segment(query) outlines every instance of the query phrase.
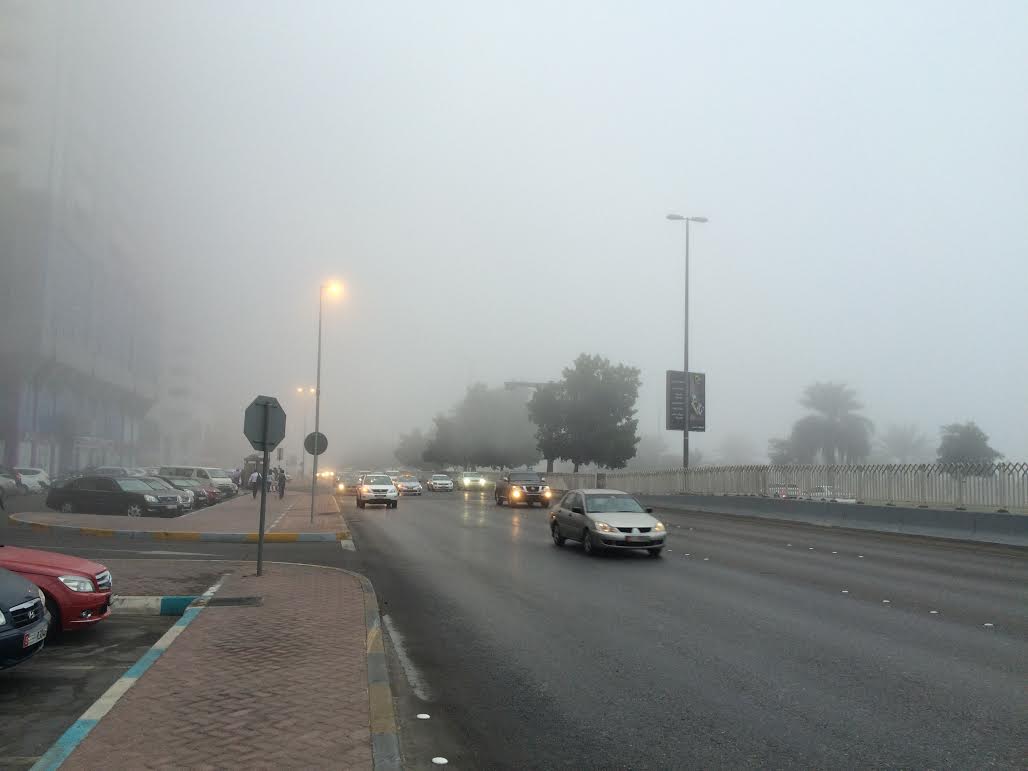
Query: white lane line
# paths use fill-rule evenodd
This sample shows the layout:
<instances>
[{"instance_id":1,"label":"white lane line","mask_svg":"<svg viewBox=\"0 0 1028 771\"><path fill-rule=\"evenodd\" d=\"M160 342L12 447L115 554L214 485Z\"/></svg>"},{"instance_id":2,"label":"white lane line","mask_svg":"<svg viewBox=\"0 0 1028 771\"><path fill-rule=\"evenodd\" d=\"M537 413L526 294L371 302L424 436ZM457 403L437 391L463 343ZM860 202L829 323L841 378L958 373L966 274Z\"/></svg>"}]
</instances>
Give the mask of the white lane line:
<instances>
[{"instance_id":1,"label":"white lane line","mask_svg":"<svg viewBox=\"0 0 1028 771\"><path fill-rule=\"evenodd\" d=\"M834 551L830 552L834 555L839 553L837 551Z\"/></svg>"},{"instance_id":2,"label":"white lane line","mask_svg":"<svg viewBox=\"0 0 1028 771\"><path fill-rule=\"evenodd\" d=\"M345 540L339 541L340 546L342 550L356 551L355 545L353 541L349 539Z\"/></svg>"},{"instance_id":3,"label":"white lane line","mask_svg":"<svg viewBox=\"0 0 1028 771\"><path fill-rule=\"evenodd\" d=\"M430 715L427 713L418 713L416 716L417 719L424 720L430 719Z\"/></svg>"},{"instance_id":4,"label":"white lane line","mask_svg":"<svg viewBox=\"0 0 1028 771\"><path fill-rule=\"evenodd\" d=\"M987 622L982 625L985 627L990 628L994 627L994 624L990 622Z\"/></svg>"},{"instance_id":5,"label":"white lane line","mask_svg":"<svg viewBox=\"0 0 1028 771\"><path fill-rule=\"evenodd\" d=\"M840 592L843 594L848 594L849 592L849 591L844 589Z\"/></svg>"},{"instance_id":6,"label":"white lane line","mask_svg":"<svg viewBox=\"0 0 1028 771\"><path fill-rule=\"evenodd\" d=\"M887 599L883 599L882 602L884 604L890 604L891 602L891 601Z\"/></svg>"},{"instance_id":7,"label":"white lane line","mask_svg":"<svg viewBox=\"0 0 1028 771\"><path fill-rule=\"evenodd\" d=\"M409 657L406 651L402 635L396 629L389 614L382 614L382 621L390 638L398 659L404 672L409 685L416 696L423 701L430 701L430 693L426 683Z\"/></svg>"},{"instance_id":8,"label":"white lane line","mask_svg":"<svg viewBox=\"0 0 1028 771\"><path fill-rule=\"evenodd\" d=\"M929 610L930 614L936 615L940 613L939 612L938 610Z\"/></svg>"},{"instance_id":9,"label":"white lane line","mask_svg":"<svg viewBox=\"0 0 1028 771\"><path fill-rule=\"evenodd\" d=\"M858 558L864 558L864 555L860 554L862 555L858 555Z\"/></svg>"}]
</instances>

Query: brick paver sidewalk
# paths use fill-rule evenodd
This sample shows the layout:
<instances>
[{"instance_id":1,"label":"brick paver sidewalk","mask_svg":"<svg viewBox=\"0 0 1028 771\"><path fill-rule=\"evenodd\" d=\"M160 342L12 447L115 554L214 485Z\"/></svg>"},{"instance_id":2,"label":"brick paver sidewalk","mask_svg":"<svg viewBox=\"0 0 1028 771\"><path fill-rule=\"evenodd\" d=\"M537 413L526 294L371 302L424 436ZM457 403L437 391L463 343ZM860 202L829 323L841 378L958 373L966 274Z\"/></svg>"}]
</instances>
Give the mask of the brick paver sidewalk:
<instances>
[{"instance_id":1,"label":"brick paver sidewalk","mask_svg":"<svg viewBox=\"0 0 1028 771\"><path fill-rule=\"evenodd\" d=\"M372 755L366 649L367 641L362 586L354 576L340 571L303 566L270 564L261 578L240 571L227 580L215 597L261 597L261 606L207 606L88 735L61 767L69 769L128 768L372 768Z\"/></svg>"},{"instance_id":2,"label":"brick paver sidewalk","mask_svg":"<svg viewBox=\"0 0 1028 771\"><path fill-rule=\"evenodd\" d=\"M137 518L115 515L64 514L56 512L45 512L18 514L19 518L40 524L119 530L178 532L233 533L256 533L259 527L259 498L254 500L248 492L212 507L200 509L175 518L141 517ZM318 494L314 525L310 524L310 492L286 492L282 500L275 494L269 494L266 509L266 532L339 532L347 529L331 494Z\"/></svg>"}]
</instances>

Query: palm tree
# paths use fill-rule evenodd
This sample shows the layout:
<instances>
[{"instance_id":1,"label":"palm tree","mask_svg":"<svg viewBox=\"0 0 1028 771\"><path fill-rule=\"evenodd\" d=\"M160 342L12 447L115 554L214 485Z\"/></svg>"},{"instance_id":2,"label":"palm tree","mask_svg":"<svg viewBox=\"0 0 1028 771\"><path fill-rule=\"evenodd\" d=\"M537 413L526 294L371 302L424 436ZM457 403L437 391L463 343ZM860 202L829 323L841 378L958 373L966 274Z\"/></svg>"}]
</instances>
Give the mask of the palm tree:
<instances>
[{"instance_id":1,"label":"palm tree","mask_svg":"<svg viewBox=\"0 0 1028 771\"><path fill-rule=\"evenodd\" d=\"M804 417L794 425L792 441L801 455L807 456L819 454L825 464L854 463L867 458L871 450L870 438L873 431L873 425L869 419L856 413L864 407L857 399L853 389L843 384L818 382L807 387L800 401L801 405L813 410L815 414Z\"/></svg>"}]
</instances>

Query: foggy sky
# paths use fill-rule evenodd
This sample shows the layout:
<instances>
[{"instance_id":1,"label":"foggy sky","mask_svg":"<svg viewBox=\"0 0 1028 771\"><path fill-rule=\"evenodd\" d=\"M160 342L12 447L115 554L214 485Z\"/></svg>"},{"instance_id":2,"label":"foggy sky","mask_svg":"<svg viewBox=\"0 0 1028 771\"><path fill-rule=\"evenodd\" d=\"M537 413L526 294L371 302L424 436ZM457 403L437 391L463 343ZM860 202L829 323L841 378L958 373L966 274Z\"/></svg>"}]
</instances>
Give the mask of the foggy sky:
<instances>
[{"instance_id":1,"label":"foggy sky","mask_svg":"<svg viewBox=\"0 0 1028 771\"><path fill-rule=\"evenodd\" d=\"M75 41L101 34L123 65L93 117L120 137L119 173L126 176L147 274L206 299L201 308L170 313L165 324L212 346L225 366L200 374L213 412L235 416L256 392L282 395L294 432L302 419L294 387L313 385L318 285L330 277L346 283L343 301L325 303L322 419L331 443L357 443L428 425L474 381L551 380L582 351L641 368L640 431L662 429L664 370L681 368L684 229L663 219L668 210L711 218L692 229L691 369L707 373L708 433L692 441L711 457L726 434L746 434L762 454L768 437L788 433L802 388L818 379L854 386L879 430L895 422L918 423L935 445L939 424L975 419L1009 459L1028 458L1028 45L1028 3L1011 2L448 3L240 2L95 3L63 33ZM89 46L79 46L77 66L90 67Z\"/></svg>"}]
</instances>

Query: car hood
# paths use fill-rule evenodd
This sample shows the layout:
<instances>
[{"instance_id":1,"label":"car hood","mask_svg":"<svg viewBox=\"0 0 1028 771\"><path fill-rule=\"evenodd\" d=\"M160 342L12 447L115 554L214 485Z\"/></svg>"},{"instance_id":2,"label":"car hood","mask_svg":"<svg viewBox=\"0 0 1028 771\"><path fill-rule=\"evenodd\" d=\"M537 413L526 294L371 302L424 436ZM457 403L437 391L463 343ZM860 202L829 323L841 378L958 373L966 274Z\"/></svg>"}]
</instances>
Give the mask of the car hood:
<instances>
[{"instance_id":1,"label":"car hood","mask_svg":"<svg viewBox=\"0 0 1028 771\"><path fill-rule=\"evenodd\" d=\"M618 512L610 512L608 513L591 513L587 515L594 521L602 521L615 528L625 528L654 527L659 520L647 513Z\"/></svg>"},{"instance_id":2,"label":"car hood","mask_svg":"<svg viewBox=\"0 0 1028 771\"><path fill-rule=\"evenodd\" d=\"M105 566L79 557L40 550L9 546L0 546L0 567L19 573L30 573L55 576L71 573L94 576L106 570Z\"/></svg>"},{"instance_id":3,"label":"car hood","mask_svg":"<svg viewBox=\"0 0 1028 771\"><path fill-rule=\"evenodd\" d=\"M25 601L38 598L39 594L36 586L16 573L0 568L0 604L5 610L9 607L19 605Z\"/></svg>"}]
</instances>

